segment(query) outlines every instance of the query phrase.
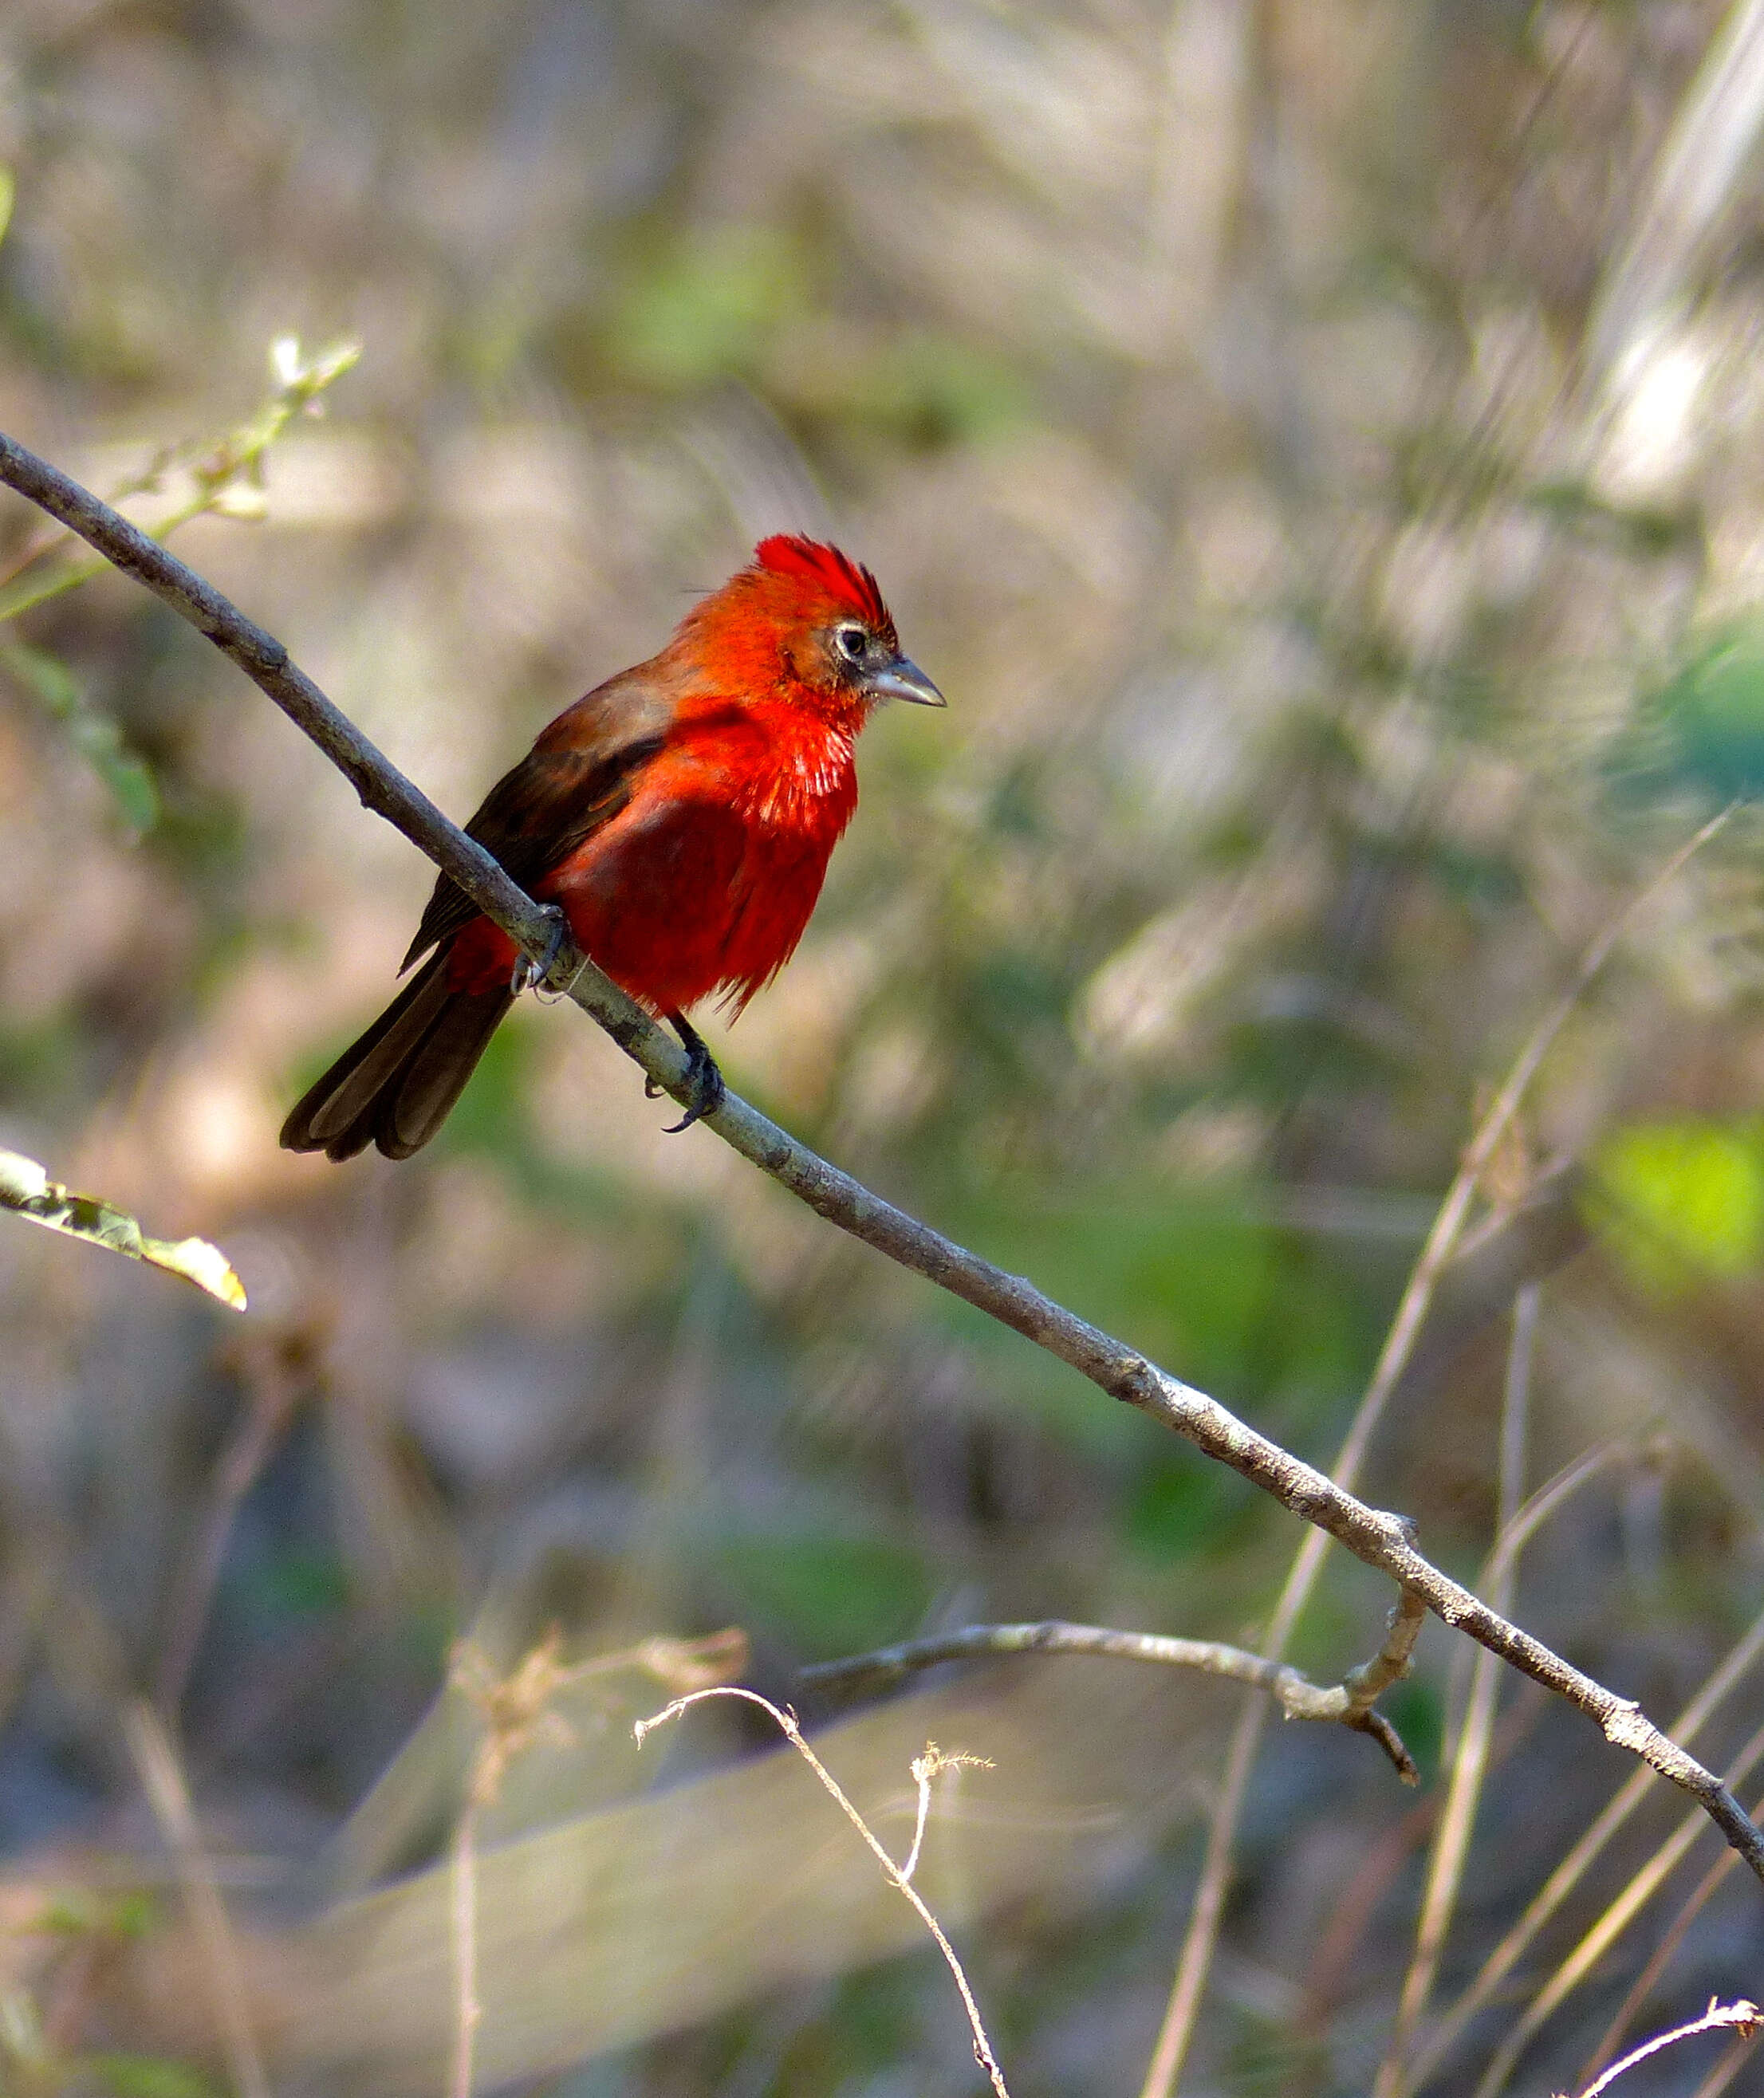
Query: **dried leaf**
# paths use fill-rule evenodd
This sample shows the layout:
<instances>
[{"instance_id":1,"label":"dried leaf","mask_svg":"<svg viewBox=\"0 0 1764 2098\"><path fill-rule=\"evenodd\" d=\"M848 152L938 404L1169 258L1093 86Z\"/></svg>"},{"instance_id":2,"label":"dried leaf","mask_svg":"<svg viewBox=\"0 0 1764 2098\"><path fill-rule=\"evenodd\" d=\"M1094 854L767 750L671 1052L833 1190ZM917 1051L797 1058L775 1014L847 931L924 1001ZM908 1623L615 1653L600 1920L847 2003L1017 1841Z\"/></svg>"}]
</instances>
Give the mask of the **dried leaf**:
<instances>
[{"instance_id":1,"label":"dried leaf","mask_svg":"<svg viewBox=\"0 0 1764 2098\"><path fill-rule=\"evenodd\" d=\"M136 1258L180 1276L236 1310L246 1309L245 1292L234 1269L217 1247L198 1237L169 1242L147 1236L132 1216L100 1198L76 1193L50 1180L38 1163L12 1152L0 1151L0 1207L42 1226Z\"/></svg>"}]
</instances>

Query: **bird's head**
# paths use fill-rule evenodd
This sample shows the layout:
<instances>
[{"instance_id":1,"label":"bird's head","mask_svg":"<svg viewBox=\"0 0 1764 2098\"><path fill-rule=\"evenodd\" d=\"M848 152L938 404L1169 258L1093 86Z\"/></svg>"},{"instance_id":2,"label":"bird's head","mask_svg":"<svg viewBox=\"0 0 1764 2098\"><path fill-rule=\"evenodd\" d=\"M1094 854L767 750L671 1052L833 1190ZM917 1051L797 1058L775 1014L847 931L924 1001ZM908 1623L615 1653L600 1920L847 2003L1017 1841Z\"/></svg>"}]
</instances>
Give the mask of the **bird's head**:
<instances>
[{"instance_id":1,"label":"bird's head","mask_svg":"<svg viewBox=\"0 0 1764 2098\"><path fill-rule=\"evenodd\" d=\"M791 689L807 704L861 718L875 704L891 698L938 708L946 704L937 687L901 650L895 626L872 573L832 546L797 535L774 535L759 542L751 563L690 615L683 631L693 634L714 669L735 673L746 690Z\"/></svg>"}]
</instances>

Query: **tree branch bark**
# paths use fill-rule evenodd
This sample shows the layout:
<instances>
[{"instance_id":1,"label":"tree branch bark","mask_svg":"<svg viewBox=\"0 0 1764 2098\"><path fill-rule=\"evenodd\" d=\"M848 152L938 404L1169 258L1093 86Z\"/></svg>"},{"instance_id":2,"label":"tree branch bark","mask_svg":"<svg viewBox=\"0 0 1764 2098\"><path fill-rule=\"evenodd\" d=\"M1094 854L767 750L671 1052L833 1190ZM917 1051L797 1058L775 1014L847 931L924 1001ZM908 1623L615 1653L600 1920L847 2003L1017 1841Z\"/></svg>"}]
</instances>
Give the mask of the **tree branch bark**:
<instances>
[{"instance_id":1,"label":"tree branch bark","mask_svg":"<svg viewBox=\"0 0 1764 2098\"><path fill-rule=\"evenodd\" d=\"M1391 1615L1386 1638L1377 1655L1349 1674L1341 1684L1326 1688L1313 1683L1297 1670L1226 1644L1048 1620L1031 1622L972 1626L805 1668L801 1679L816 1687L889 1688L916 1670L955 1660L1022 1654L1095 1657L1187 1668L1244 1683L1272 1693L1288 1718L1336 1723L1370 1735L1381 1747L1406 1784L1419 1784L1419 1770L1393 1724L1375 1709L1381 1691L1408 1673L1413 1647L1427 1612L1420 1598L1404 1590Z\"/></svg>"},{"instance_id":2,"label":"tree branch bark","mask_svg":"<svg viewBox=\"0 0 1764 2098\"><path fill-rule=\"evenodd\" d=\"M1583 1674L1431 1564L1416 1548L1408 1519L1371 1508L1194 1388L1013 1276L887 1202L732 1094L704 1125L828 1222L988 1315L1078 1371L1108 1395L1141 1410L1243 1476L1419 1599L1437 1616L1585 1713L1607 1736L1696 1798L1763 1882L1764 1837L1721 1780L1654 1727L1637 1706ZM164 547L87 490L4 434L0 434L0 480L69 528L203 632L339 766L366 806L393 823L535 960L543 960L554 937L555 919L524 893L488 854L445 817L291 661L287 649ZM549 981L570 995L650 1077L683 1104L686 1056L669 1035L568 943L554 958Z\"/></svg>"}]
</instances>

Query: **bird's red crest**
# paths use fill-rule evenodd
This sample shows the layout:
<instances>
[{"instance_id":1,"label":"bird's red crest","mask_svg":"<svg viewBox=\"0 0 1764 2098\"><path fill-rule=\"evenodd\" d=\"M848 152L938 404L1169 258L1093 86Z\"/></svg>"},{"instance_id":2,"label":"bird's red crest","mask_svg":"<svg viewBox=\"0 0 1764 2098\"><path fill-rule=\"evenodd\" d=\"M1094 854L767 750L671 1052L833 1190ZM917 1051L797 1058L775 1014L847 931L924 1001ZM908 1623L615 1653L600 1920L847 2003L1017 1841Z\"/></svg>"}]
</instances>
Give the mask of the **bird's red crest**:
<instances>
[{"instance_id":1,"label":"bird's red crest","mask_svg":"<svg viewBox=\"0 0 1764 2098\"><path fill-rule=\"evenodd\" d=\"M884 628L890 618L875 577L867 567L855 562L836 548L799 535L775 534L761 540L754 551L755 566L777 574L817 582L844 607L875 627Z\"/></svg>"}]
</instances>

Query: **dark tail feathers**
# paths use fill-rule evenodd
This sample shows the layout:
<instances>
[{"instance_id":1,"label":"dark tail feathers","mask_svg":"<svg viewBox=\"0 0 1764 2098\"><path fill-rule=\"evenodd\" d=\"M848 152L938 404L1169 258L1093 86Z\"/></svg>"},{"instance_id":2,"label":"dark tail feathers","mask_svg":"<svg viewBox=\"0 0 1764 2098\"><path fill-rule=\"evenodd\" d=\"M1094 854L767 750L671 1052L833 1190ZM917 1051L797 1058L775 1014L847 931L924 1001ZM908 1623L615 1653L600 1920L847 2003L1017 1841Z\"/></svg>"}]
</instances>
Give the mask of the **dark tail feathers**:
<instances>
[{"instance_id":1,"label":"dark tail feathers","mask_svg":"<svg viewBox=\"0 0 1764 2098\"><path fill-rule=\"evenodd\" d=\"M373 1142L388 1158L405 1159L430 1141L455 1103L513 999L506 985L480 993L451 992L446 984L447 951L435 954L383 1014L303 1096L287 1117L279 1135L282 1147L297 1152L324 1151L333 1161L350 1158Z\"/></svg>"}]
</instances>

